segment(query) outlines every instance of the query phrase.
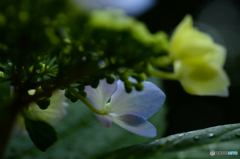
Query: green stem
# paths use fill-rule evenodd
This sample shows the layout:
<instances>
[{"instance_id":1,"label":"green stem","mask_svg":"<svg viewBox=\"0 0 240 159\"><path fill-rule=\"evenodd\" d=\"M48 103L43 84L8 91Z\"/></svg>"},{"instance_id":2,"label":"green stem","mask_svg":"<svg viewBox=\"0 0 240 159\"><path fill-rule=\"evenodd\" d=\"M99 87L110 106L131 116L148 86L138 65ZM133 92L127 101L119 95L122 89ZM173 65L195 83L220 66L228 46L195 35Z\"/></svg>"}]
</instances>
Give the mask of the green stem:
<instances>
[{"instance_id":1,"label":"green stem","mask_svg":"<svg viewBox=\"0 0 240 159\"><path fill-rule=\"evenodd\" d=\"M99 115L107 115L108 113L108 111L104 109L103 110L99 110L97 109L89 102L81 95L73 88L69 87L68 90L74 95L78 98L88 107L90 108L88 109L90 109L95 113Z\"/></svg>"},{"instance_id":2,"label":"green stem","mask_svg":"<svg viewBox=\"0 0 240 159\"><path fill-rule=\"evenodd\" d=\"M176 74L168 72L166 72L154 69L151 65L152 64L149 64L147 70L147 72L151 75L166 79L171 80L178 80L178 76L177 78Z\"/></svg>"},{"instance_id":3,"label":"green stem","mask_svg":"<svg viewBox=\"0 0 240 159\"><path fill-rule=\"evenodd\" d=\"M16 101L11 104L6 106L7 105L1 105L0 116L1 116L0 121L0 125L1 129L0 134L1 138L0 139L0 159L4 158L4 154L6 150L8 143L9 139L10 139L12 127L14 126L14 123L18 114L21 110L22 107L21 104L22 103L20 99L17 99ZM17 105L18 107L15 106Z\"/></svg>"}]
</instances>

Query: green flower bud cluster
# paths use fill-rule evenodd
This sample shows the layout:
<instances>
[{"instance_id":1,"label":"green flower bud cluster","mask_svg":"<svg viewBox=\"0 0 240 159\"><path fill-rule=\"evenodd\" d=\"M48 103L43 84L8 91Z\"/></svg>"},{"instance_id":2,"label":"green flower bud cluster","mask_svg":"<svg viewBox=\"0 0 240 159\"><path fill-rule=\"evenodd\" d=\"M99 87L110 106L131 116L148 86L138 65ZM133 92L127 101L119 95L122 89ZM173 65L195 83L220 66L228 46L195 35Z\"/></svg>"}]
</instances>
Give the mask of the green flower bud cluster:
<instances>
[{"instance_id":1,"label":"green flower bud cluster","mask_svg":"<svg viewBox=\"0 0 240 159\"><path fill-rule=\"evenodd\" d=\"M45 1L41 3L37 3L30 0L21 2L13 1L13 3L7 2L0 2L1 18L0 28L1 32L0 45L0 51L1 55L0 62L0 66L7 66L7 70L1 70L13 86L28 87L24 90L35 89L46 84L55 85L56 81L66 81L56 87L64 89L73 82L80 81L78 83L85 86L90 85L95 89L98 85L100 79L106 78L110 85L115 79L112 75L121 77L119 70L122 68L130 69L134 73L138 70L144 70L144 63L147 63L152 57L165 55L168 51L168 39L165 33L159 32L155 34L151 34L145 25L119 11L96 11L88 15L75 8L70 2L64 0L56 1ZM37 8L41 7L45 8L44 6L48 6L46 10L40 12ZM132 84L140 91L141 85ZM10 61L13 65L11 68L6 61ZM136 79L139 83L143 80ZM126 84L129 91L130 85ZM99 63L104 63L104 65L99 65Z\"/></svg>"},{"instance_id":2,"label":"green flower bud cluster","mask_svg":"<svg viewBox=\"0 0 240 159\"><path fill-rule=\"evenodd\" d=\"M67 88L65 91L65 94L64 94L66 98L70 99L72 103L73 101L73 103L77 102L78 98L71 93Z\"/></svg>"},{"instance_id":3,"label":"green flower bud cluster","mask_svg":"<svg viewBox=\"0 0 240 159\"><path fill-rule=\"evenodd\" d=\"M139 74L135 73L131 74L131 78L132 76L136 81L136 82L132 79L131 81L130 74L128 72L125 72L121 73L119 77L124 83L125 89L127 93L130 93L132 90L133 85L137 91L139 91L143 90L144 87L142 83L141 82L145 80L146 80L146 74L142 72L142 73Z\"/></svg>"}]
</instances>

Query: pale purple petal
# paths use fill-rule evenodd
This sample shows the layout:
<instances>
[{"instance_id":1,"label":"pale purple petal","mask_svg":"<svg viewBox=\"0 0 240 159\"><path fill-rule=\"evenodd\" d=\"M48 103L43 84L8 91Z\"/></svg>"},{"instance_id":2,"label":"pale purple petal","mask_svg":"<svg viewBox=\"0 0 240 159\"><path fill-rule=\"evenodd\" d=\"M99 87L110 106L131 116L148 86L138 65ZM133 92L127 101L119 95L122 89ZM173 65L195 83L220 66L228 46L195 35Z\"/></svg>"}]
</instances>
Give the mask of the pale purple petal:
<instances>
[{"instance_id":1,"label":"pale purple petal","mask_svg":"<svg viewBox=\"0 0 240 159\"><path fill-rule=\"evenodd\" d=\"M144 136L147 137L155 137L156 135L156 128L150 123L144 119L138 116L132 115L133 114L128 114L117 116L119 115L108 114L109 118L114 122L123 128L129 131L138 135Z\"/></svg>"},{"instance_id":2,"label":"pale purple petal","mask_svg":"<svg viewBox=\"0 0 240 159\"><path fill-rule=\"evenodd\" d=\"M104 126L108 128L111 127L112 122L110 118L104 115L99 115L95 114L100 121Z\"/></svg>"},{"instance_id":3,"label":"pale purple petal","mask_svg":"<svg viewBox=\"0 0 240 159\"><path fill-rule=\"evenodd\" d=\"M125 90L124 85L122 81L119 80L117 81L118 87L117 91L113 94L109 107L109 112L112 113L119 115L130 114L138 116L144 118L142 119L146 119L148 118L158 111L161 107L165 100L165 95L157 86L150 82L145 81L141 83L144 85L144 89L141 91L136 91L134 87L132 91L130 94L129 94L125 92Z\"/></svg>"},{"instance_id":4,"label":"pale purple petal","mask_svg":"<svg viewBox=\"0 0 240 159\"><path fill-rule=\"evenodd\" d=\"M100 80L98 87L95 89L90 86L85 86L85 90L87 94L87 96L92 103L96 108L100 110L104 108L107 102L117 89L117 84L116 80L113 84L108 84L106 81L106 79L102 79L104 80Z\"/></svg>"}]
</instances>

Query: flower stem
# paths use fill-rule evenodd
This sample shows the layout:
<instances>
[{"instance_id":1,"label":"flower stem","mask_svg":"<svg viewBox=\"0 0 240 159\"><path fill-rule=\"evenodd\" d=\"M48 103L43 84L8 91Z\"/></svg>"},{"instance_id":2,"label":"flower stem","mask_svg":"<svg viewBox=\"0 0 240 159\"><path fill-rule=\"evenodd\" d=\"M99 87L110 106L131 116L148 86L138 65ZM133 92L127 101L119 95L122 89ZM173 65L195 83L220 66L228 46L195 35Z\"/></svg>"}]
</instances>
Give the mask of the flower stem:
<instances>
[{"instance_id":1,"label":"flower stem","mask_svg":"<svg viewBox=\"0 0 240 159\"><path fill-rule=\"evenodd\" d=\"M7 105L1 105L2 107L0 111L1 118L0 121L0 127L2 128L0 132L0 137L1 135L0 142L0 159L4 158L4 154L6 150L8 143L8 142L10 138L12 128L14 124L15 120L17 116L20 111L21 105L21 101L17 100L11 104L6 106ZM15 106L17 105L18 107Z\"/></svg>"},{"instance_id":2,"label":"flower stem","mask_svg":"<svg viewBox=\"0 0 240 159\"><path fill-rule=\"evenodd\" d=\"M153 68L151 65L152 64L149 64L147 70L147 72L151 75L166 79L171 80L178 80L178 79L176 75L176 74L168 72L161 71Z\"/></svg>"},{"instance_id":3,"label":"flower stem","mask_svg":"<svg viewBox=\"0 0 240 159\"><path fill-rule=\"evenodd\" d=\"M78 98L88 107L90 108L88 109L90 109L95 113L99 115L107 115L108 113L108 111L106 110L99 110L96 108L89 102L81 95L73 88L69 87L68 90L74 95Z\"/></svg>"}]
</instances>

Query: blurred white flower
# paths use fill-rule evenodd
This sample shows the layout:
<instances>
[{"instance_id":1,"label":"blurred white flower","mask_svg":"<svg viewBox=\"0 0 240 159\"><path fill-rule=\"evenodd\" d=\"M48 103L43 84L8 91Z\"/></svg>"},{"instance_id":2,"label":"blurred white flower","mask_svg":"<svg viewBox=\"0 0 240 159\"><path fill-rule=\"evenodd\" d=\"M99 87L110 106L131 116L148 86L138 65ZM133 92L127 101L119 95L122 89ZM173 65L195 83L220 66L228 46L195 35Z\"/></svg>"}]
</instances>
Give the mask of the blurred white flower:
<instances>
[{"instance_id":1,"label":"blurred white flower","mask_svg":"<svg viewBox=\"0 0 240 159\"><path fill-rule=\"evenodd\" d=\"M47 109L44 110L40 109L38 105L34 102L34 103L29 104L29 106L23 110L25 115L32 120L43 121L51 125L55 124L56 123L60 120L67 115L66 107L68 106L68 103L65 102L66 98L64 95L64 91L60 90L55 90L57 91L53 92L51 99L50 97L51 102ZM19 114L16 121L14 128L14 132L17 134L20 134L25 131L24 117L20 114ZM34 91L29 91L29 94L32 95L36 92Z\"/></svg>"}]
</instances>

